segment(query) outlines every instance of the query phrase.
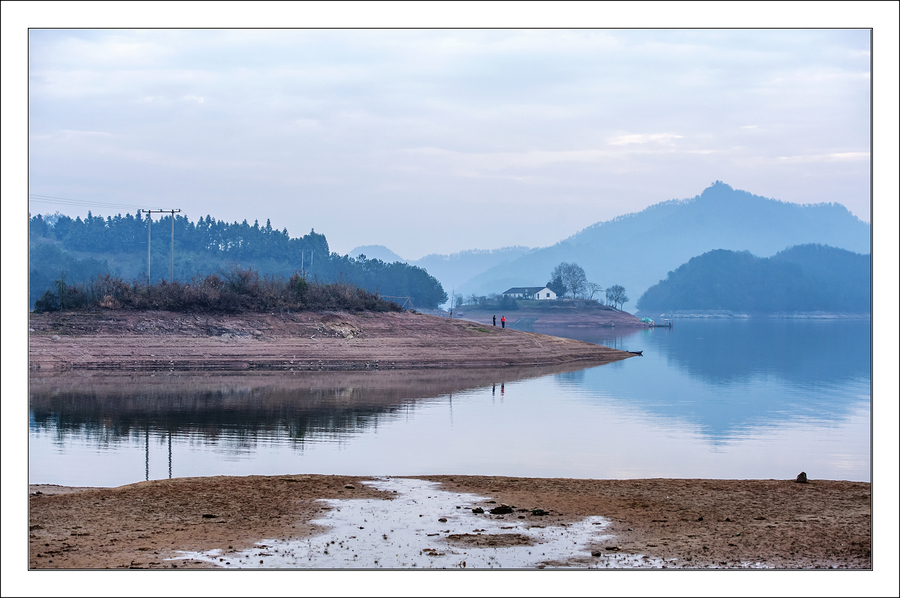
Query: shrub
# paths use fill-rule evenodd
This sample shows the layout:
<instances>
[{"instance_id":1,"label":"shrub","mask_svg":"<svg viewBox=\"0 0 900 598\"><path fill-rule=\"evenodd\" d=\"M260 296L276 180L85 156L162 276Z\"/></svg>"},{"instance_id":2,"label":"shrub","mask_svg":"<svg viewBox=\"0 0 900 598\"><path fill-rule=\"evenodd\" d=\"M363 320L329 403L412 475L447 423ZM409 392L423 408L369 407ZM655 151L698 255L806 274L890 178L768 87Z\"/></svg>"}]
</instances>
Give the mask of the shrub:
<instances>
[{"instance_id":1,"label":"shrub","mask_svg":"<svg viewBox=\"0 0 900 598\"><path fill-rule=\"evenodd\" d=\"M267 276L261 279L256 271L233 268L222 276L214 274L201 278L192 278L190 283L161 281L148 287L138 282L128 283L105 273L86 285L67 285L63 275L55 284L55 290L48 290L35 302L35 312L41 312L90 308L101 309L160 309L164 310L237 313L245 311L253 312L322 310L367 311L402 311L400 306L345 281L328 284L310 283L296 272L287 280Z\"/></svg>"}]
</instances>

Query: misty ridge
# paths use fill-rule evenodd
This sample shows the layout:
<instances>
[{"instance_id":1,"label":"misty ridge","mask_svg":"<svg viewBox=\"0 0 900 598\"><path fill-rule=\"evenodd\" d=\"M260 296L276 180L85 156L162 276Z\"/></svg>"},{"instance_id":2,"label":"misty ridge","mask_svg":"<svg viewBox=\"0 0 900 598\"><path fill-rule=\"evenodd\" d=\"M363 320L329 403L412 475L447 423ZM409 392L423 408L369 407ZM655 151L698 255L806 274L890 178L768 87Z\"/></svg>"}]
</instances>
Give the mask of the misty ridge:
<instances>
[{"instance_id":1,"label":"misty ridge","mask_svg":"<svg viewBox=\"0 0 900 598\"><path fill-rule=\"evenodd\" d=\"M798 245L824 245L859 254L870 254L871 226L857 218L842 205L834 203L802 205L761 197L717 181L694 198L665 201L642 210L592 225L550 247L532 249L519 247L486 252L470 251L447 256L430 256L406 263L424 266L442 282L447 290L467 296L498 294L510 287L544 285L555 266L562 262L576 263L584 269L588 279L603 286L622 285L630 297L639 298L649 289L666 278L669 273L693 258L715 250L743 251L764 258ZM869 293L867 283L857 292ZM862 273L868 281L869 270Z\"/></svg>"},{"instance_id":2,"label":"misty ridge","mask_svg":"<svg viewBox=\"0 0 900 598\"><path fill-rule=\"evenodd\" d=\"M451 292L465 287L467 282L475 275L511 262L537 250L538 249L521 246L507 247L493 250L471 249L447 255L429 254L417 260L405 260L386 247L378 245L357 247L348 254L354 256L364 255L369 258L375 258L385 261L401 261L414 266L421 267L440 280L445 290ZM500 293L508 287L484 293Z\"/></svg>"},{"instance_id":3,"label":"misty ridge","mask_svg":"<svg viewBox=\"0 0 900 598\"><path fill-rule=\"evenodd\" d=\"M262 275L287 278L299 270L309 279L325 283L344 281L402 302L409 296L413 308L435 308L447 302L449 294L491 296L510 288L546 284L554 267L563 262L576 263L584 269L587 279L604 287L620 285L630 297L639 298L636 307L657 309L660 290L644 301L642 295L690 260L718 250L749 253L754 259L769 258L792 247L806 245L825 246L858 254L870 253L871 226L852 215L843 205L833 203L801 205L760 197L718 181L693 198L660 202L641 211L594 224L552 246L538 249L520 246L491 250L472 249L449 255L430 254L418 260L405 260L382 245L360 246L344 256L329 251L326 236L312 231L303 237L291 238L286 230L244 222L229 224L206 217L194 223L181 216L175 216L174 279L183 280L239 268L252 269ZM70 283L86 282L106 273L137 280L147 277L147 223L139 216L94 217L89 213L85 220L59 215L30 218L30 305L63 277ZM780 294L809 295L806 301L794 301L793 306L825 306L813 311L859 312L861 302L847 298L831 303L810 299L823 294L824 283L835 298L834 280L826 283L812 275L796 273L793 279L786 275L772 279L765 284L785 285ZM152 280L169 279L171 216L152 223L151 268ZM858 297L869 293L869 267L859 262L860 273L837 286ZM756 283L729 270L721 274L744 288ZM821 251L803 267L819 272L827 266L812 264L824 255ZM728 307L707 308L741 310L743 298L734 295ZM759 302L760 310L797 311L789 307L766 308ZM680 303L669 305L669 309L699 309ZM680 285L681 273L667 288ZM716 296L717 305L725 305L723 296Z\"/></svg>"}]
</instances>

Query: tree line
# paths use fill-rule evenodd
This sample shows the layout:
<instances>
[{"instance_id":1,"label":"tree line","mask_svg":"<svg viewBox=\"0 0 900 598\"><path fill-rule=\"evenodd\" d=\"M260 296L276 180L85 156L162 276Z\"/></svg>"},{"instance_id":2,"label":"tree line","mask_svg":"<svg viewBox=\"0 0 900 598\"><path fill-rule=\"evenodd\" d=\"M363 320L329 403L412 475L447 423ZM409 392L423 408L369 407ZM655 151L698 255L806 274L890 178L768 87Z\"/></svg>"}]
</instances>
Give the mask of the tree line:
<instances>
[{"instance_id":1,"label":"tree line","mask_svg":"<svg viewBox=\"0 0 900 598\"><path fill-rule=\"evenodd\" d=\"M572 299L579 297L593 301L594 296L605 292L606 304L621 310L629 300L622 285L613 285L604 290L601 285L595 282L588 281L584 269L576 263L560 262L552 271L546 286L560 297L570 294Z\"/></svg>"},{"instance_id":2,"label":"tree line","mask_svg":"<svg viewBox=\"0 0 900 598\"><path fill-rule=\"evenodd\" d=\"M413 307L434 308L448 299L439 281L422 268L399 262L389 264L360 256L353 258L330 252L326 237L312 230L302 237L291 238L286 228L276 230L268 219L263 227L256 221L251 225L246 221L229 223L207 216L194 222L176 213L150 221L139 212L111 217L95 216L89 212L86 218L72 218L58 213L48 217L39 214L30 218L29 292L31 305L59 280L64 279L71 283L85 283L103 274L128 280L147 280L148 225L150 230L150 283L168 279L183 283L214 274L222 275L234 268L256 271L261 275L288 279L296 272L309 281L327 284L343 280L369 292L389 296L408 298ZM171 248L174 224L174 253Z\"/></svg>"}]
</instances>

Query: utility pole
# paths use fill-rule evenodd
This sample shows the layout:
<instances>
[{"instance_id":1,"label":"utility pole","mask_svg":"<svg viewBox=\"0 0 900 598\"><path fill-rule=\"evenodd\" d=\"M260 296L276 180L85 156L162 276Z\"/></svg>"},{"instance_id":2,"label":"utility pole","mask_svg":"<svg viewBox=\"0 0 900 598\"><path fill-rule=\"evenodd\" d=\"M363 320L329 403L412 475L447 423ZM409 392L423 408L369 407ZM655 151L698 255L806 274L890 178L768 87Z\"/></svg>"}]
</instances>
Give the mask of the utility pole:
<instances>
[{"instance_id":1,"label":"utility pole","mask_svg":"<svg viewBox=\"0 0 900 598\"><path fill-rule=\"evenodd\" d=\"M171 217L171 233L170 256L170 285L173 281L174 267L174 221L175 223L174 216L175 212L176 211L172 210Z\"/></svg>"},{"instance_id":2,"label":"utility pole","mask_svg":"<svg viewBox=\"0 0 900 598\"><path fill-rule=\"evenodd\" d=\"M150 271L151 259L151 227L152 213L170 213L172 218L170 256L170 283L173 282L174 264L174 217L175 213L180 213L181 209L175 209L165 210L161 209L155 210L143 210L142 208L141 212L147 213L148 225L148 247L147 270L147 285L149 290L151 283Z\"/></svg>"}]
</instances>

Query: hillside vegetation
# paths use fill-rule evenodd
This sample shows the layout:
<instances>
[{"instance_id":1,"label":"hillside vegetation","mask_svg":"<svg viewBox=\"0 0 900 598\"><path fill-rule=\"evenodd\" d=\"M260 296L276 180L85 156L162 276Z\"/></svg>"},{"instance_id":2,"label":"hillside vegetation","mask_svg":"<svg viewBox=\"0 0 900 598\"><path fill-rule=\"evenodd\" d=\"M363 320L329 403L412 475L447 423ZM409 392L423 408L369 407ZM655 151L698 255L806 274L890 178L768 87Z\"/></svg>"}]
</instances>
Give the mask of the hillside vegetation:
<instances>
[{"instance_id":1,"label":"hillside vegetation","mask_svg":"<svg viewBox=\"0 0 900 598\"><path fill-rule=\"evenodd\" d=\"M257 271L234 269L222 277L214 274L203 278L195 278L188 283L162 281L149 287L106 275L101 275L87 283L65 284L61 281L51 290L46 291L35 303L35 313L67 310L114 309L165 310L177 312L235 313L252 312L288 312L334 310L351 311L402 311L401 306L346 282L339 282L327 284L309 283L297 273L287 279L266 276L261 278Z\"/></svg>"},{"instance_id":2,"label":"hillside vegetation","mask_svg":"<svg viewBox=\"0 0 900 598\"><path fill-rule=\"evenodd\" d=\"M177 214L174 219L174 265L171 250L173 222L171 215L150 224L150 283L168 280L174 269L172 282L184 285L216 274L221 279L236 271L255 271L258 275L286 280L296 273L311 283L325 285L338 282L349 283L366 291L405 303L407 296L412 307L433 308L446 301L447 295L439 281L422 268L402 263L385 263L380 260L356 259L330 252L325 236L314 231L302 237L291 238L286 229L277 230L270 224L227 223L208 217L193 222ZM106 217L88 215L84 220L56 214L46 219L39 213L30 219L29 292L31 306L48 291L55 292L62 285L88 284L102 275L147 284L148 221L139 213Z\"/></svg>"},{"instance_id":3,"label":"hillside vegetation","mask_svg":"<svg viewBox=\"0 0 900 598\"><path fill-rule=\"evenodd\" d=\"M755 314L820 312L870 314L870 273L871 257L814 243L789 248L769 258L756 257L747 251L714 250L693 258L670 273L667 278L651 288L638 300L637 307L643 313L671 313L681 311L731 311Z\"/></svg>"}]
</instances>

